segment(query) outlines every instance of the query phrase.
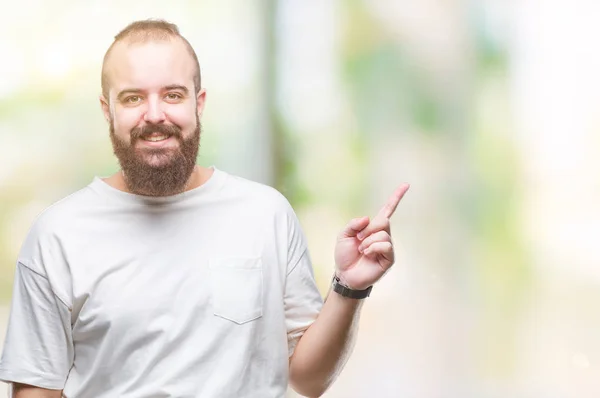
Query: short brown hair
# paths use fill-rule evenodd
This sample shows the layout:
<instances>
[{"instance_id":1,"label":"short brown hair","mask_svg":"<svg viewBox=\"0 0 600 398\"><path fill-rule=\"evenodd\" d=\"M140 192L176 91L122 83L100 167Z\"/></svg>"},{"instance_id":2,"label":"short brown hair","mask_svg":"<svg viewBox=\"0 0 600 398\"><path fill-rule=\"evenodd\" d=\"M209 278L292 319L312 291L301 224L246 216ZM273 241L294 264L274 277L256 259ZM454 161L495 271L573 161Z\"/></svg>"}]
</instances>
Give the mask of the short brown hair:
<instances>
[{"instance_id":1,"label":"short brown hair","mask_svg":"<svg viewBox=\"0 0 600 398\"><path fill-rule=\"evenodd\" d=\"M109 81L106 69L106 64L112 49L119 42L126 41L130 43L144 43L148 41L155 40L159 41L173 38L177 38L182 40L186 46L195 64L195 71L193 79L196 93L200 92L201 86L201 78L199 62L195 52L188 40L181 35L177 26L164 20L158 19L146 19L132 22L116 35L113 42L105 54L102 67L101 81L102 93L108 101Z\"/></svg>"}]
</instances>

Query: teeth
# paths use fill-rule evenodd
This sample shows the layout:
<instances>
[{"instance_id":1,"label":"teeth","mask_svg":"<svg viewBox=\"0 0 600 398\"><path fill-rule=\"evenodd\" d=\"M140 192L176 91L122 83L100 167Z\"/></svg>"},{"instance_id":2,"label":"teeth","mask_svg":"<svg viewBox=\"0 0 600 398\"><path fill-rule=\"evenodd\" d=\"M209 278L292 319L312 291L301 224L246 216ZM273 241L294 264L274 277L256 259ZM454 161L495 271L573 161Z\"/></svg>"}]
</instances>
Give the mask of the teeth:
<instances>
[{"instance_id":1,"label":"teeth","mask_svg":"<svg viewBox=\"0 0 600 398\"><path fill-rule=\"evenodd\" d=\"M168 138L166 135L158 135L156 136L152 136L145 138L145 140L155 142L164 140Z\"/></svg>"}]
</instances>

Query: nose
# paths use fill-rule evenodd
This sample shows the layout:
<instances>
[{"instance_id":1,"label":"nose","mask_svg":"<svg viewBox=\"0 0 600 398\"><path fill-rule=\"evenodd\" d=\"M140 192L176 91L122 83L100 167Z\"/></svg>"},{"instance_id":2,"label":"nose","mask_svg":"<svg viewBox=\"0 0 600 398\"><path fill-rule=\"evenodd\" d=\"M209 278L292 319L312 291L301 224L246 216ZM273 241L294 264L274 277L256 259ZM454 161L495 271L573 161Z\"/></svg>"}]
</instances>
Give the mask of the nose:
<instances>
[{"instance_id":1,"label":"nose","mask_svg":"<svg viewBox=\"0 0 600 398\"><path fill-rule=\"evenodd\" d=\"M165 121L165 114L161 106L160 101L154 100L150 100L146 103L148 104L144 118L145 122L153 124L157 124L161 123Z\"/></svg>"}]
</instances>

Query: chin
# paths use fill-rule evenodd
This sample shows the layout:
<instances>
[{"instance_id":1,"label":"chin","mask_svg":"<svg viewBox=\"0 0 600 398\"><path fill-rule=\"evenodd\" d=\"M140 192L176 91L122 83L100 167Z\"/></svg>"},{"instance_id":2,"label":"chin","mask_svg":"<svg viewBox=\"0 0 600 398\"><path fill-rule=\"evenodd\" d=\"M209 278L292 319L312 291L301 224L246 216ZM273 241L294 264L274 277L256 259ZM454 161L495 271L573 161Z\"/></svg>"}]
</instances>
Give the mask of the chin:
<instances>
[{"instance_id":1,"label":"chin","mask_svg":"<svg viewBox=\"0 0 600 398\"><path fill-rule=\"evenodd\" d=\"M141 160L146 164L152 167L164 167L169 165L173 163L173 159L175 155L172 151L160 151L162 152L146 153L141 154Z\"/></svg>"}]
</instances>

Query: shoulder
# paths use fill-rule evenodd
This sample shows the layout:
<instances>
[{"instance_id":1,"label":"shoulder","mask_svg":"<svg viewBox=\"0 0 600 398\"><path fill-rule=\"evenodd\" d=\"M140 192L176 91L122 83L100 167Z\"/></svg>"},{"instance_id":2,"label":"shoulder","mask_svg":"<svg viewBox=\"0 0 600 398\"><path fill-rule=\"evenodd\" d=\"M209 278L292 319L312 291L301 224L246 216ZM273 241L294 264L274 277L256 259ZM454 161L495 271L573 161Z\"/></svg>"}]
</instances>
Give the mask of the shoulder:
<instances>
[{"instance_id":1,"label":"shoulder","mask_svg":"<svg viewBox=\"0 0 600 398\"><path fill-rule=\"evenodd\" d=\"M71 225L73 221L77 220L84 209L89 208L95 197L94 193L88 185L51 204L39 213L34 219L29 232L29 236L47 236L52 235L58 232L62 229Z\"/></svg>"},{"instance_id":2,"label":"shoulder","mask_svg":"<svg viewBox=\"0 0 600 398\"><path fill-rule=\"evenodd\" d=\"M285 195L275 188L269 185L251 180L234 174L228 174L228 180L224 188L224 193L226 197L230 197L240 202L240 204L251 208L263 209L270 212L286 214L294 212L291 204Z\"/></svg>"},{"instance_id":3,"label":"shoulder","mask_svg":"<svg viewBox=\"0 0 600 398\"><path fill-rule=\"evenodd\" d=\"M43 268L43 258L48 256L55 257L61 253L62 239L67 231L73 230L74 223L81 219L82 208L88 207L93 194L87 187L81 189L55 202L47 207L35 217L26 234L18 256L18 261L27 265L41 275L47 274Z\"/></svg>"}]
</instances>

